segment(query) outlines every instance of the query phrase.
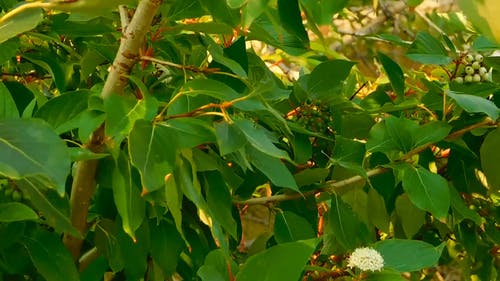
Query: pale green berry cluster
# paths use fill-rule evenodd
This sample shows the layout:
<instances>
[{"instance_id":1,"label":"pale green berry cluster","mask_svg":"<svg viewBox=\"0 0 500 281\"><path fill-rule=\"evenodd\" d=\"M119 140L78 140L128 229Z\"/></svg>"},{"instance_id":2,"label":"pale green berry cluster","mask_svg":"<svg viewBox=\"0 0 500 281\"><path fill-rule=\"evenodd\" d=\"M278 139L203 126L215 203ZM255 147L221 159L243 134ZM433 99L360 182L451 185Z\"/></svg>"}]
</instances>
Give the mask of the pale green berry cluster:
<instances>
[{"instance_id":1,"label":"pale green berry cluster","mask_svg":"<svg viewBox=\"0 0 500 281\"><path fill-rule=\"evenodd\" d=\"M295 110L295 114L290 119L296 122L305 128L310 131L327 135L333 134L333 115L330 111L329 106L324 103L320 101L309 101L299 107Z\"/></svg>"},{"instance_id":2,"label":"pale green berry cluster","mask_svg":"<svg viewBox=\"0 0 500 281\"><path fill-rule=\"evenodd\" d=\"M6 179L0 179L0 194L6 199L12 201L19 201L26 200L28 199L26 195L18 188L11 182L10 182Z\"/></svg>"},{"instance_id":3,"label":"pale green berry cluster","mask_svg":"<svg viewBox=\"0 0 500 281\"><path fill-rule=\"evenodd\" d=\"M484 59L483 55L479 54L468 54L463 57L462 62L463 68L457 75L454 79L454 81L461 84L465 82L466 83L478 82L491 81L490 74L487 68L484 64Z\"/></svg>"}]
</instances>

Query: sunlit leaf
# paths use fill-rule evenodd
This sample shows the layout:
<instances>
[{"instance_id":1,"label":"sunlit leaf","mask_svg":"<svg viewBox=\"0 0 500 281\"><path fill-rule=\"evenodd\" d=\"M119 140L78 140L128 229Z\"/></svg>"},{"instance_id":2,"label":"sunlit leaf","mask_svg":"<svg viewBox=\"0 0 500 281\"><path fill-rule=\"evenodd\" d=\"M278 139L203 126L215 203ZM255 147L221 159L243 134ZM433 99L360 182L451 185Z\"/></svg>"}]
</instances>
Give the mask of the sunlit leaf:
<instances>
[{"instance_id":1,"label":"sunlit leaf","mask_svg":"<svg viewBox=\"0 0 500 281\"><path fill-rule=\"evenodd\" d=\"M8 203L0 203L0 222L4 223L9 222L28 220L37 220L38 216L32 209L25 205L17 202L10 202Z\"/></svg>"}]
</instances>

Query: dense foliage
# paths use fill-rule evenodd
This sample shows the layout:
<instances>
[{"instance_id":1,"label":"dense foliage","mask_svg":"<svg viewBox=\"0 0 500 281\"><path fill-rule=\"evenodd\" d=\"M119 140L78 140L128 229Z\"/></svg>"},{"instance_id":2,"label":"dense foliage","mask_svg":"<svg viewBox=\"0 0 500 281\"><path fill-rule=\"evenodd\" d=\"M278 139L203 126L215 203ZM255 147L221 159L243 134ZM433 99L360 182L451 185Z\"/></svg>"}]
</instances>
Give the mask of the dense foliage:
<instances>
[{"instance_id":1,"label":"dense foliage","mask_svg":"<svg viewBox=\"0 0 500 281\"><path fill-rule=\"evenodd\" d=\"M92 0L32 1L0 0L0 70L0 280L205 280L427 280L457 273L460 280L496 280L500 261L500 201L499 59L492 55L499 48L494 39L495 21L478 20L478 32L458 9L447 12L419 10L422 1L366 1L252 0L100 1ZM461 4L472 12L469 20L479 19L487 4ZM349 32L338 24L350 23Z\"/></svg>"}]
</instances>

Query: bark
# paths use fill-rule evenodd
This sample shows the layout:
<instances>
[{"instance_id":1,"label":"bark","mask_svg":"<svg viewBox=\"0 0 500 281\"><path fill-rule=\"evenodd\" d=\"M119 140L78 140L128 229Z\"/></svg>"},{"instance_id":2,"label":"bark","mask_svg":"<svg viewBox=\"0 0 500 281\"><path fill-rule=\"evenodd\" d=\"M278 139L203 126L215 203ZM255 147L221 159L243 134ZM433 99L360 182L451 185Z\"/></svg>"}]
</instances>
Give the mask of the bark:
<instances>
[{"instance_id":1,"label":"bark","mask_svg":"<svg viewBox=\"0 0 500 281\"><path fill-rule=\"evenodd\" d=\"M128 83L128 79L124 76L129 74L134 65L139 61L139 50L144 44L145 36L151 25L153 18L157 12L163 0L141 0L133 17L123 34L118 52L112 65L101 95L104 100L114 94L122 94L124 89ZM87 226L88 209L95 190L95 180L98 164L98 160L78 161L73 181L70 201L71 209L71 222L84 238L88 227ZM91 139L85 146L89 149L95 152L101 152L105 149L104 145L105 135L104 125L103 125L93 133ZM63 238L63 242L72 255L76 262L80 256L83 240L65 233Z\"/></svg>"}]
</instances>

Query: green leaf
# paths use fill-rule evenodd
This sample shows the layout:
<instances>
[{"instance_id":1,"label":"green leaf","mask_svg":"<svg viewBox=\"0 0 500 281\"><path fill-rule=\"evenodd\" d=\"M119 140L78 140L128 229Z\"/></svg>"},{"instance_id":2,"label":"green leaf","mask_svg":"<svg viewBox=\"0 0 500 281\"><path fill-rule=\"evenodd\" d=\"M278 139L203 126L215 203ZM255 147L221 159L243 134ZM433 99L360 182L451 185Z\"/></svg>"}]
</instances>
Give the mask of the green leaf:
<instances>
[{"instance_id":1,"label":"green leaf","mask_svg":"<svg viewBox=\"0 0 500 281\"><path fill-rule=\"evenodd\" d=\"M372 241L374 237L373 233L368 228L353 211L350 206L343 202L339 196L333 194L331 202L331 206L328 215L328 226L338 243L342 246L343 250L352 250L360 246L365 245Z\"/></svg>"},{"instance_id":2,"label":"green leaf","mask_svg":"<svg viewBox=\"0 0 500 281\"><path fill-rule=\"evenodd\" d=\"M117 272L123 270L124 264L123 254L130 254L128 253L124 253L117 238L118 227L115 222L108 219L102 219L96 224L95 239L95 244L101 254L102 253L107 259L110 267L113 272Z\"/></svg>"},{"instance_id":3,"label":"green leaf","mask_svg":"<svg viewBox=\"0 0 500 281\"><path fill-rule=\"evenodd\" d=\"M500 143L500 128L496 128L496 129L490 132L485 138L480 150L481 164L484 173L485 173L489 187L495 190L500 190L500 161L499 163L500 155L499 145Z\"/></svg>"},{"instance_id":4,"label":"green leaf","mask_svg":"<svg viewBox=\"0 0 500 281\"><path fill-rule=\"evenodd\" d=\"M21 203L15 202L11 202L7 203L0 203L0 222L5 223L17 221L30 220L37 220L38 216L32 209L25 205Z\"/></svg>"},{"instance_id":5,"label":"green leaf","mask_svg":"<svg viewBox=\"0 0 500 281\"><path fill-rule=\"evenodd\" d=\"M135 232L141 224L145 216L145 202L141 197L140 188L136 184L133 177L133 171L127 158L123 153L121 153L116 161L112 176L112 184L114 201L118 211L122 220L122 226L125 232L135 241Z\"/></svg>"},{"instance_id":6,"label":"green leaf","mask_svg":"<svg viewBox=\"0 0 500 281\"><path fill-rule=\"evenodd\" d=\"M241 97L241 95L230 87L223 83L215 80L209 79L193 79L184 84L181 91L185 95L189 96L206 95L224 101L229 101L239 97Z\"/></svg>"},{"instance_id":7,"label":"green leaf","mask_svg":"<svg viewBox=\"0 0 500 281\"><path fill-rule=\"evenodd\" d=\"M353 170L359 173L364 176L367 176L362 166L365 155L365 144L360 142L344 138L341 136L337 136L335 139L335 145L333 155L334 156L330 159L333 164L342 166L344 168Z\"/></svg>"},{"instance_id":8,"label":"green leaf","mask_svg":"<svg viewBox=\"0 0 500 281\"><path fill-rule=\"evenodd\" d=\"M210 281L214 280L223 281L229 281L234 279L234 275L238 272L238 265L231 258L226 255L222 249L217 249L208 253L208 254L205 258L204 264L200 267L197 273L203 281ZM232 270L229 272L229 268Z\"/></svg>"},{"instance_id":9,"label":"green leaf","mask_svg":"<svg viewBox=\"0 0 500 281\"><path fill-rule=\"evenodd\" d=\"M237 227L236 222L232 215L232 199L230 191L228 187L220 173L216 172L206 172L205 177L206 189L205 187L206 197L207 202L211 214L233 238L237 239Z\"/></svg>"},{"instance_id":10,"label":"green leaf","mask_svg":"<svg viewBox=\"0 0 500 281\"><path fill-rule=\"evenodd\" d=\"M299 0L278 0L278 10L280 18L282 25L289 33L294 35L306 45L309 44L309 38L306 30L304 26L299 5Z\"/></svg>"},{"instance_id":11,"label":"green leaf","mask_svg":"<svg viewBox=\"0 0 500 281\"><path fill-rule=\"evenodd\" d=\"M424 64L434 64L443 65L451 63L452 59L448 55L446 49L441 42L430 34L426 32L419 32L417 35L415 40L410 48L409 52L410 53L406 55L411 59Z\"/></svg>"},{"instance_id":12,"label":"green leaf","mask_svg":"<svg viewBox=\"0 0 500 281\"><path fill-rule=\"evenodd\" d=\"M291 173L280 159L273 157L258 150L252 147L247 147L246 149L251 163L259 170L265 175L266 175L273 184L280 187L286 187L294 190L299 192L299 190L294 178Z\"/></svg>"},{"instance_id":13,"label":"green leaf","mask_svg":"<svg viewBox=\"0 0 500 281\"><path fill-rule=\"evenodd\" d=\"M8 177L15 179L19 179L29 176L42 175L55 184L55 188L61 195L65 193L65 188L66 178L69 172L70 162L70 157L66 146L56 133L52 130L48 124L41 120L31 119L13 119L9 120L0 121L0 173Z\"/></svg>"},{"instance_id":14,"label":"green leaf","mask_svg":"<svg viewBox=\"0 0 500 281\"><path fill-rule=\"evenodd\" d=\"M46 280L57 281L76 281L80 280L78 271L77 270L72 257L66 248L62 243L58 234L42 230L38 230L32 237L26 237L22 240L29 254L31 259L37 270Z\"/></svg>"},{"instance_id":15,"label":"green leaf","mask_svg":"<svg viewBox=\"0 0 500 281\"><path fill-rule=\"evenodd\" d=\"M396 270L400 272L417 271L426 268L435 266L440 258L444 245L442 245L435 247L432 245L422 241L414 240L410 240L391 239L387 240L381 241L373 245L374 249L380 252L384 259L384 267Z\"/></svg>"},{"instance_id":16,"label":"green leaf","mask_svg":"<svg viewBox=\"0 0 500 281\"><path fill-rule=\"evenodd\" d=\"M482 224L482 217L475 211L470 209L465 203L458 192L454 187L450 187L450 198L452 210L455 215L456 223L460 223L464 219L469 219L473 221L478 226Z\"/></svg>"},{"instance_id":17,"label":"green leaf","mask_svg":"<svg viewBox=\"0 0 500 281\"><path fill-rule=\"evenodd\" d=\"M450 132L452 128L450 125L445 122L438 121L434 121L425 124L419 127L416 131L412 132L412 136L414 143L413 148L419 147L431 143L435 143L439 141L443 140L447 137Z\"/></svg>"},{"instance_id":18,"label":"green leaf","mask_svg":"<svg viewBox=\"0 0 500 281\"><path fill-rule=\"evenodd\" d=\"M401 224L402 224L403 230L406 235L406 237L411 239L419 230L425 222L426 213L414 205L409 198L407 194L403 194L396 199L395 206L395 210Z\"/></svg>"},{"instance_id":19,"label":"green leaf","mask_svg":"<svg viewBox=\"0 0 500 281\"><path fill-rule=\"evenodd\" d=\"M182 226L182 206L183 196L181 188L175 181L175 177L171 174L165 178L165 199L168 209L172 216L174 220L176 227L177 231L184 237Z\"/></svg>"},{"instance_id":20,"label":"green leaf","mask_svg":"<svg viewBox=\"0 0 500 281\"><path fill-rule=\"evenodd\" d=\"M246 0L226 0L227 4L231 9L235 9L240 8L246 3Z\"/></svg>"},{"instance_id":21,"label":"green leaf","mask_svg":"<svg viewBox=\"0 0 500 281\"><path fill-rule=\"evenodd\" d=\"M58 89L62 92L66 90L67 85L67 81L66 73L68 65L64 64L59 57L55 52L51 52L47 50L48 54L38 53L28 54L24 54L23 57L32 63L41 67L47 71L52 77L54 83Z\"/></svg>"},{"instance_id":22,"label":"green leaf","mask_svg":"<svg viewBox=\"0 0 500 281\"><path fill-rule=\"evenodd\" d=\"M228 24L233 27L239 24L239 17L240 19L239 9L234 9L227 5L226 0L200 0L202 6L206 8L214 18L218 22L222 22Z\"/></svg>"},{"instance_id":23,"label":"green leaf","mask_svg":"<svg viewBox=\"0 0 500 281\"><path fill-rule=\"evenodd\" d=\"M242 22L243 28L248 28L256 18L257 18L266 10L269 0L247 0L246 2L246 6L243 7L242 12Z\"/></svg>"},{"instance_id":24,"label":"green leaf","mask_svg":"<svg viewBox=\"0 0 500 281\"><path fill-rule=\"evenodd\" d=\"M500 29L500 24L496 15L498 15L498 8L493 0L477 1L457 0L458 5L467 17L479 30L483 34L489 38L498 42L500 42L500 38L498 32Z\"/></svg>"},{"instance_id":25,"label":"green leaf","mask_svg":"<svg viewBox=\"0 0 500 281\"><path fill-rule=\"evenodd\" d=\"M379 229L385 232L389 232L389 225L390 219L387 210L384 198L373 188L370 188L368 191L367 205L368 203L367 209L369 210L368 215L369 222Z\"/></svg>"},{"instance_id":26,"label":"green leaf","mask_svg":"<svg viewBox=\"0 0 500 281\"><path fill-rule=\"evenodd\" d=\"M0 19L0 43L1 43L17 35L33 29L42 21L43 17L42 9L27 9L8 18L2 17Z\"/></svg>"},{"instance_id":27,"label":"green leaf","mask_svg":"<svg viewBox=\"0 0 500 281\"><path fill-rule=\"evenodd\" d=\"M157 123L158 127L161 127L164 131L168 131L170 136L171 142L176 144L180 148L191 148L206 143L211 143L215 142L215 136L213 128L211 124L205 120L198 119L194 118L180 118L176 119L171 119L161 123Z\"/></svg>"},{"instance_id":28,"label":"green leaf","mask_svg":"<svg viewBox=\"0 0 500 281\"><path fill-rule=\"evenodd\" d=\"M234 123L229 123L224 121L215 124L215 129L217 138L217 142L219 147L220 153L223 156L236 151L243 147L247 142L245 137L242 132Z\"/></svg>"},{"instance_id":29,"label":"green leaf","mask_svg":"<svg viewBox=\"0 0 500 281\"><path fill-rule=\"evenodd\" d=\"M223 48L215 42L212 38L205 36L203 39L204 43L208 45L207 47L208 51L213 58L214 61L226 67L235 74L242 78L247 78L247 73L240 63L232 59L225 54ZM263 1L261 0L249 0L252 1Z\"/></svg>"},{"instance_id":30,"label":"green leaf","mask_svg":"<svg viewBox=\"0 0 500 281\"><path fill-rule=\"evenodd\" d=\"M20 39L16 37L8 40L2 43L0 43L0 65L4 64L7 61L15 57L18 52L21 45Z\"/></svg>"},{"instance_id":31,"label":"green leaf","mask_svg":"<svg viewBox=\"0 0 500 281\"><path fill-rule=\"evenodd\" d=\"M151 242L153 246L151 249L151 255L153 259L161 268L166 276L170 276L176 271L179 258L182 252L186 247L183 238L172 224L162 220L158 225L153 225L151 220L150 231L151 229Z\"/></svg>"},{"instance_id":32,"label":"green leaf","mask_svg":"<svg viewBox=\"0 0 500 281\"><path fill-rule=\"evenodd\" d=\"M240 129L245 136L250 145L261 152L270 156L277 158L285 159L289 159L288 154L284 151L277 148L273 143L273 139L270 138L271 135L270 132L260 125L255 123L250 120L246 119L240 119L235 121L235 126Z\"/></svg>"},{"instance_id":33,"label":"green leaf","mask_svg":"<svg viewBox=\"0 0 500 281\"><path fill-rule=\"evenodd\" d=\"M437 174L435 174L421 167L416 168L410 165L404 165L399 171L404 190L408 193L410 199L414 205L423 210L428 211L437 218L440 219L446 218L450 205L450 194L448 184L444 178Z\"/></svg>"},{"instance_id":34,"label":"green leaf","mask_svg":"<svg viewBox=\"0 0 500 281\"><path fill-rule=\"evenodd\" d=\"M307 83L308 92L311 97L326 102L340 94L343 86L343 82L349 75L352 68L355 64L354 62L343 60L333 60L324 62L315 67L308 78Z\"/></svg>"},{"instance_id":35,"label":"green leaf","mask_svg":"<svg viewBox=\"0 0 500 281\"><path fill-rule=\"evenodd\" d=\"M68 233L75 237L82 237L79 231L74 228L69 217L69 205L68 198L64 199L49 190L44 190L46 186L43 180L35 177L28 178L25 178L16 182L17 186L21 189L24 194L26 194L34 208L43 214L44 222L55 229L58 233Z\"/></svg>"},{"instance_id":36,"label":"green leaf","mask_svg":"<svg viewBox=\"0 0 500 281\"><path fill-rule=\"evenodd\" d=\"M236 277L236 280L241 281L253 281L257 280L262 281L282 281L299 280L302 275L302 272L309 258L316 248L318 241L317 239L312 239L280 244L270 248L265 251L250 257L241 267Z\"/></svg>"},{"instance_id":37,"label":"green leaf","mask_svg":"<svg viewBox=\"0 0 500 281\"><path fill-rule=\"evenodd\" d=\"M140 171L143 188L150 192L161 188L164 184L164 178L173 171L173 167L175 162L176 146L175 140L172 142L172 136L167 129L161 126L156 126L145 120L138 120L134 125L129 136L129 151L132 163Z\"/></svg>"},{"instance_id":38,"label":"green leaf","mask_svg":"<svg viewBox=\"0 0 500 281\"><path fill-rule=\"evenodd\" d=\"M142 99L138 99L131 95L124 96L116 95L112 95L104 101L104 106L106 113L106 124L105 128L107 136L114 137L118 141L117 146L122 141L124 137L128 135L137 119L143 119L150 121L154 118L158 106L156 100L151 97L145 97Z\"/></svg>"},{"instance_id":39,"label":"green leaf","mask_svg":"<svg viewBox=\"0 0 500 281\"><path fill-rule=\"evenodd\" d=\"M101 153L95 153L89 150L89 149L77 147L69 147L68 149L70 153L71 160L72 162L96 159L101 159L106 157L110 155L109 154Z\"/></svg>"},{"instance_id":40,"label":"green leaf","mask_svg":"<svg viewBox=\"0 0 500 281\"><path fill-rule=\"evenodd\" d=\"M454 93L451 91L447 91L447 95L455 100L458 105L463 108L466 112L475 113L484 113L490 117L494 120L498 119L500 113L500 109L491 101L481 97L465 94Z\"/></svg>"},{"instance_id":41,"label":"green leaf","mask_svg":"<svg viewBox=\"0 0 500 281\"><path fill-rule=\"evenodd\" d=\"M79 127L80 121L80 114L88 108L88 101L91 91L81 90L61 95L51 99L42 106L35 114L35 116L44 120L52 126L58 135L76 128Z\"/></svg>"},{"instance_id":42,"label":"green leaf","mask_svg":"<svg viewBox=\"0 0 500 281\"><path fill-rule=\"evenodd\" d=\"M386 73L391 83L392 87L394 91L400 99L404 98L405 86L405 81L404 74L400 66L388 56L382 53L378 53L378 57L383 66Z\"/></svg>"},{"instance_id":43,"label":"green leaf","mask_svg":"<svg viewBox=\"0 0 500 281\"><path fill-rule=\"evenodd\" d=\"M282 243L292 242L300 240L312 239L316 236L311 224L304 218L292 212L288 211L283 211L276 214L275 222L274 227L274 233L276 241L281 244Z\"/></svg>"},{"instance_id":44,"label":"green leaf","mask_svg":"<svg viewBox=\"0 0 500 281\"><path fill-rule=\"evenodd\" d=\"M5 119L12 119L19 118L19 112L17 108L16 104L9 91L7 87L1 82L0 83L0 120Z\"/></svg>"},{"instance_id":45,"label":"green leaf","mask_svg":"<svg viewBox=\"0 0 500 281\"><path fill-rule=\"evenodd\" d=\"M369 272L364 280L369 281L403 281L407 280L407 279L401 276L401 273L391 270L383 269L385 270L383 270L379 272Z\"/></svg>"}]
</instances>

